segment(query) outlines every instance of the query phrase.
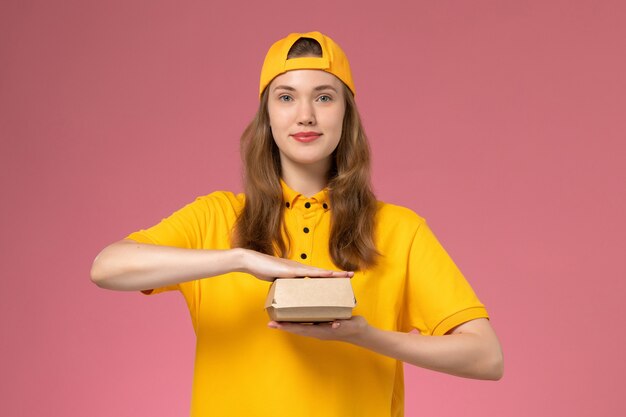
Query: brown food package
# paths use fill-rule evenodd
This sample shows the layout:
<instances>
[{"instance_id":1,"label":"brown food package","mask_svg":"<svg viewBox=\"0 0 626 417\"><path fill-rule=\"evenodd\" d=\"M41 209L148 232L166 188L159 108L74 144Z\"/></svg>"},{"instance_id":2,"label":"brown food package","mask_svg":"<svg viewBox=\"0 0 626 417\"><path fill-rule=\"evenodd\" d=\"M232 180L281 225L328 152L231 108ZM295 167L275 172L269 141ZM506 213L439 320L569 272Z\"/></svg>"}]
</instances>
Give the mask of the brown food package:
<instances>
[{"instance_id":1,"label":"brown food package","mask_svg":"<svg viewBox=\"0 0 626 417\"><path fill-rule=\"evenodd\" d=\"M356 301L352 287L350 278L281 278L274 281L269 290L265 305L266 310L271 320L278 321L311 323L316 322L328 322L337 319L349 319L352 315L352 309L356 306Z\"/></svg>"}]
</instances>

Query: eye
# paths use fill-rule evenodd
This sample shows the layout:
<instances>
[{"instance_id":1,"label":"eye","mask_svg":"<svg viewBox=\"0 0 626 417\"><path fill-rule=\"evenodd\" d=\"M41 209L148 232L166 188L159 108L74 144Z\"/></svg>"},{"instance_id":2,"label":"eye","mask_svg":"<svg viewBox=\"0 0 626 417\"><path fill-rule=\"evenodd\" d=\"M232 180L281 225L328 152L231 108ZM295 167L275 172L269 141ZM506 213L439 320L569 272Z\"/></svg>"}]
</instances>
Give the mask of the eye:
<instances>
[{"instance_id":1,"label":"eye","mask_svg":"<svg viewBox=\"0 0 626 417\"><path fill-rule=\"evenodd\" d=\"M288 95L280 95L278 98L279 101L286 102L290 101L293 99Z\"/></svg>"},{"instance_id":2,"label":"eye","mask_svg":"<svg viewBox=\"0 0 626 417\"><path fill-rule=\"evenodd\" d=\"M333 100L331 96L327 95L323 95L319 97L318 100L322 102L329 102Z\"/></svg>"}]
</instances>

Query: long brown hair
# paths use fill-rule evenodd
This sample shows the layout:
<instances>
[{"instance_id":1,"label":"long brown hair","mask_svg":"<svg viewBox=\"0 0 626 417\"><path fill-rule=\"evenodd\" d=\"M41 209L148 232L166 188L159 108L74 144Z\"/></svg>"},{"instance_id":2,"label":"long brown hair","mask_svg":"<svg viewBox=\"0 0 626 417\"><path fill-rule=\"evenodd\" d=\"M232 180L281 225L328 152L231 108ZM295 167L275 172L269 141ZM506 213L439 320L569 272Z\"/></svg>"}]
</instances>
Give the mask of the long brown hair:
<instances>
[{"instance_id":1,"label":"long brown hair","mask_svg":"<svg viewBox=\"0 0 626 417\"><path fill-rule=\"evenodd\" d=\"M378 255L374 242L374 230L377 202L370 183L370 148L357 109L352 92L344 83L345 111L341 140L332 155L332 164L328 176L328 185L331 208L331 228L329 244L329 252L335 265L341 269L353 271L374 266ZM262 94L258 111L241 136L241 153L243 161L243 176L246 199L244 207L237 220L234 231L234 245L267 254L289 257L289 238L283 221L284 209L282 189L280 184L281 170L280 155L271 133L267 106L268 94L266 89ZM289 52L288 58L307 56L322 56L322 50L314 39L300 38Z\"/></svg>"}]
</instances>

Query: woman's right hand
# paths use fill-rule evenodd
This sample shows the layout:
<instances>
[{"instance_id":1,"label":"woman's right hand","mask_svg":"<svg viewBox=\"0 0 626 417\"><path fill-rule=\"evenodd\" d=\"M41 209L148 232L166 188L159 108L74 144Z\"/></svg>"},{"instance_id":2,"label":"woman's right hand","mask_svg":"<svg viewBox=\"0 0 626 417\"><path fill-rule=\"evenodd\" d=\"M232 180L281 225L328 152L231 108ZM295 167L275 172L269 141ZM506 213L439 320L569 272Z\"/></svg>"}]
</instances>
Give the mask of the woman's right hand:
<instances>
[{"instance_id":1,"label":"woman's right hand","mask_svg":"<svg viewBox=\"0 0 626 417\"><path fill-rule=\"evenodd\" d=\"M91 272L91 280L100 287L113 290L130 291L153 289L196 279L207 278L237 271L249 273L263 280L270 281L280 277L352 277L354 272L334 271L310 266L293 261L279 258L240 248L220 250L199 250L140 243L125 238L108 246L100 252L94 261Z\"/></svg>"},{"instance_id":2,"label":"woman's right hand","mask_svg":"<svg viewBox=\"0 0 626 417\"><path fill-rule=\"evenodd\" d=\"M349 271L335 271L314 267L291 260L268 255L248 249L238 249L241 251L242 267L242 271L253 275L262 280L273 282L276 278L317 277L340 278L352 278L355 272Z\"/></svg>"}]
</instances>

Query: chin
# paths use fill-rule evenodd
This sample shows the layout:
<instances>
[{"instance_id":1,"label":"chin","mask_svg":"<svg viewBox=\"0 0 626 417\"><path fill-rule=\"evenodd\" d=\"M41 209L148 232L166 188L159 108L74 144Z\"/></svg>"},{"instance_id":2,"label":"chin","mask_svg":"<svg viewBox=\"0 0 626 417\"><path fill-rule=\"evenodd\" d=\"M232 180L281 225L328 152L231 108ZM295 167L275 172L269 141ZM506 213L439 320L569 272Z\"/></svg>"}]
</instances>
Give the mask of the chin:
<instances>
[{"instance_id":1,"label":"chin","mask_svg":"<svg viewBox=\"0 0 626 417\"><path fill-rule=\"evenodd\" d=\"M309 158L299 158L293 159L294 162L301 165L306 165L310 166L322 163L325 163L328 159L328 157L311 157Z\"/></svg>"},{"instance_id":2,"label":"chin","mask_svg":"<svg viewBox=\"0 0 626 417\"><path fill-rule=\"evenodd\" d=\"M296 164L303 165L313 165L321 163L327 161L330 156L328 155L305 155L299 154L301 155L294 155L288 156L289 160Z\"/></svg>"}]
</instances>

